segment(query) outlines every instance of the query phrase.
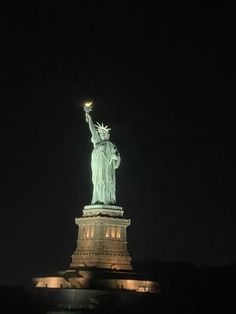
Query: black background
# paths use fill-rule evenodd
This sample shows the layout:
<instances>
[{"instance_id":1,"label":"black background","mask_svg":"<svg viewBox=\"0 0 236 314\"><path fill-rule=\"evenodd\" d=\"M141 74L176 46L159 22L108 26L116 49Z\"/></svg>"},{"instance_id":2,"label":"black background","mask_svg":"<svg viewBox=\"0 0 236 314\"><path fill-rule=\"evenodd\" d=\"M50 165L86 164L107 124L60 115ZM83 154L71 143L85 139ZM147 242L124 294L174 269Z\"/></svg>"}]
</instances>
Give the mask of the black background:
<instances>
[{"instance_id":1,"label":"black background","mask_svg":"<svg viewBox=\"0 0 236 314\"><path fill-rule=\"evenodd\" d=\"M193 1L189 3L169 1L155 4L111 1L81 1L73 4L48 1L5 6L1 10L1 69L0 73L1 127L0 270L0 284L28 284L33 276L68 268L76 245L77 231L74 219L82 214L83 206L89 204L91 199L90 157L92 146L82 106L83 99L92 98L95 104L92 114L95 120L111 126L111 140L118 146L122 160L121 165L117 172L117 205L123 206L126 218L131 218L131 225L128 229L128 245L133 261L154 262L183 262L199 265L221 266L234 264L236 259L235 242L235 111L235 32L234 7L224 2L209 5Z\"/></svg>"}]
</instances>

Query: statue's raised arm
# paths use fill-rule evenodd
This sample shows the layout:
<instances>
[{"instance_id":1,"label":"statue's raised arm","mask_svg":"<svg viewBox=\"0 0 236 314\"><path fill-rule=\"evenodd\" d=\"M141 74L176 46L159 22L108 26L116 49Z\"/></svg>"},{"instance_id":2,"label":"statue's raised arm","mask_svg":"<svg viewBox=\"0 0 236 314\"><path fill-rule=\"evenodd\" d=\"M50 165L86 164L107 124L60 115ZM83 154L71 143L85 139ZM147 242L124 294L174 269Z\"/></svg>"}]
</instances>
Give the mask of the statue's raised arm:
<instances>
[{"instance_id":1,"label":"statue's raised arm","mask_svg":"<svg viewBox=\"0 0 236 314\"><path fill-rule=\"evenodd\" d=\"M92 139L91 139L94 144L95 144L100 141L100 138L93 122L91 115L87 112L85 114L86 118L86 122L88 123L90 131L92 135Z\"/></svg>"}]
</instances>

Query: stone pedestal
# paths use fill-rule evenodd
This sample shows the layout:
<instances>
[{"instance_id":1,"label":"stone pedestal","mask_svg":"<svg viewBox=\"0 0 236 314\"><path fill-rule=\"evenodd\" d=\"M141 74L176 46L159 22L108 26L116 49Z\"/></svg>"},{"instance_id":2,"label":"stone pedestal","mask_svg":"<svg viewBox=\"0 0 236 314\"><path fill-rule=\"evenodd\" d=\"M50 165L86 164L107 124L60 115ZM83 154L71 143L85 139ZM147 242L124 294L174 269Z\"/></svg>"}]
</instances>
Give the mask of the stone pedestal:
<instances>
[{"instance_id":1,"label":"stone pedestal","mask_svg":"<svg viewBox=\"0 0 236 314\"><path fill-rule=\"evenodd\" d=\"M79 226L78 234L77 247L72 256L72 261L69 268L95 267L99 268L123 270L132 270L131 259L127 249L127 240L126 229L130 224L130 219L123 219L123 211L122 207L105 205L89 205L84 207L82 218L75 218L75 223Z\"/></svg>"}]
</instances>

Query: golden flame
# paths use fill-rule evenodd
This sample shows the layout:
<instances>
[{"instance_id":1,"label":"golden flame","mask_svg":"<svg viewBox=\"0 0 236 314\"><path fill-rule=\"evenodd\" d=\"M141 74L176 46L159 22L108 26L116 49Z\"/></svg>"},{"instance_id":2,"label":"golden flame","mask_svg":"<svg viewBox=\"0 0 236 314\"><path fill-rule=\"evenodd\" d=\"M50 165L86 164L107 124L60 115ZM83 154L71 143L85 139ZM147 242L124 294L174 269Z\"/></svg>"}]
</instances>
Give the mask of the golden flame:
<instances>
[{"instance_id":1,"label":"golden flame","mask_svg":"<svg viewBox=\"0 0 236 314\"><path fill-rule=\"evenodd\" d=\"M93 101L89 102L84 103L84 107L87 107L88 108L92 106L93 102Z\"/></svg>"}]
</instances>

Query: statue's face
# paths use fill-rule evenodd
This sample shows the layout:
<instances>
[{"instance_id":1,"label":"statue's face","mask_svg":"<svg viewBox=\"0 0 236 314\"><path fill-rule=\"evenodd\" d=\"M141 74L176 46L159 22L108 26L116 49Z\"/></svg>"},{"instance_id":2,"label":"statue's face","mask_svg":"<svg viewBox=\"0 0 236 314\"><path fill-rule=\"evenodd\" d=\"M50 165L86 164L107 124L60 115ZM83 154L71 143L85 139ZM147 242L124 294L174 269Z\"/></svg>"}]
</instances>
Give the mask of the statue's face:
<instances>
[{"instance_id":1,"label":"statue's face","mask_svg":"<svg viewBox=\"0 0 236 314\"><path fill-rule=\"evenodd\" d=\"M109 134L106 132L100 131L99 134L102 140L108 140L109 138Z\"/></svg>"}]
</instances>

